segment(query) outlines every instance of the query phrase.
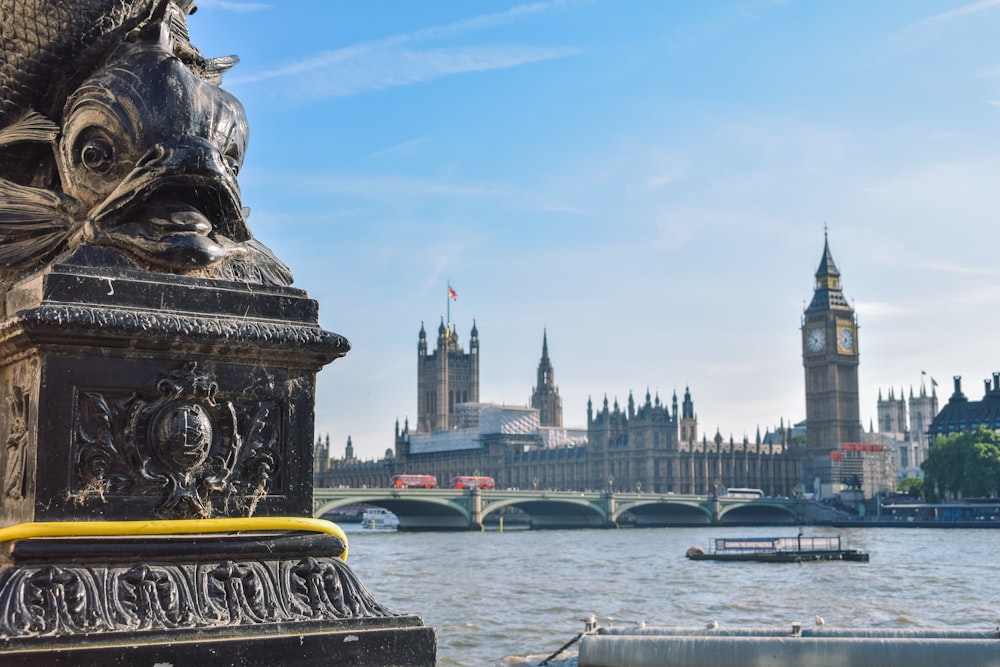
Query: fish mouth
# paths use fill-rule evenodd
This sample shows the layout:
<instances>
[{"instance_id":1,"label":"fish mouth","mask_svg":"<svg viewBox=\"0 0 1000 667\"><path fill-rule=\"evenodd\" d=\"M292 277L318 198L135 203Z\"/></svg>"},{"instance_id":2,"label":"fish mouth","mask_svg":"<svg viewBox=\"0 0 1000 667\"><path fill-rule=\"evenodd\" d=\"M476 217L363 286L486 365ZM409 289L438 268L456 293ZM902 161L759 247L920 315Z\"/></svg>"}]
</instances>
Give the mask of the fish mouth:
<instances>
[{"instance_id":1,"label":"fish mouth","mask_svg":"<svg viewBox=\"0 0 1000 667\"><path fill-rule=\"evenodd\" d=\"M173 177L164 176L152 186L136 193L135 200L117 216L121 224L142 224L166 234L181 233L195 233L207 236L222 236L237 242L246 241L249 237L238 192L224 180L210 175L182 175Z\"/></svg>"},{"instance_id":2,"label":"fish mouth","mask_svg":"<svg viewBox=\"0 0 1000 667\"><path fill-rule=\"evenodd\" d=\"M184 271L217 263L235 252L242 252L241 244L250 238L235 177L230 173L219 151L205 140L189 138L183 141L154 146L108 197L91 212L90 218L96 243L113 246L138 256L147 262Z\"/></svg>"}]
</instances>

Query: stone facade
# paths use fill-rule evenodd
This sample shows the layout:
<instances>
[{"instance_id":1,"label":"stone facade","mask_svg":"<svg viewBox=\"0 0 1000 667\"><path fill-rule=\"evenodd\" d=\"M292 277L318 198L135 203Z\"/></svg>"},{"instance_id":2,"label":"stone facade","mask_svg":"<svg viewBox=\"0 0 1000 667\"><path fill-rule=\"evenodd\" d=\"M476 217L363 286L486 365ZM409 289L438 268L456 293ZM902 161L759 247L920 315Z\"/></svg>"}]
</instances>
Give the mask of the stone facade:
<instances>
[{"instance_id":1,"label":"stone facade","mask_svg":"<svg viewBox=\"0 0 1000 667\"><path fill-rule=\"evenodd\" d=\"M418 431L431 432L453 428L457 425L456 406L462 403L474 403L479 401L479 348L478 331L474 322L471 333L469 353L465 352L460 346L457 333L453 325L446 326L443 319L438 330L437 346L434 352L428 353L427 336L422 324L419 334L418 351Z\"/></svg>"},{"instance_id":2,"label":"stone facade","mask_svg":"<svg viewBox=\"0 0 1000 667\"><path fill-rule=\"evenodd\" d=\"M911 477L922 477L921 463L925 460L929 446L928 430L938 411L938 400L934 382L932 378L931 391L922 382L919 390L916 394L911 386L908 399L904 399L904 393L901 388L897 397L895 389L890 388L884 398L880 389L877 406L879 432L885 444L892 448L895 471L900 478Z\"/></svg>"},{"instance_id":3,"label":"stone facade","mask_svg":"<svg viewBox=\"0 0 1000 667\"><path fill-rule=\"evenodd\" d=\"M579 490L605 490L709 494L731 486L759 488L769 495L792 495L801 477L801 448L792 443L792 431L783 425L752 442L747 438L738 442L716 433L713 439L698 438L697 419L690 390L686 388L682 405L675 394L669 404L647 392L641 404L630 394L626 409L605 400L599 410L588 400L586 429L561 427L560 403L545 335L532 407L501 406L485 403L468 402L454 406L449 413L451 429L410 429L408 421L395 430L395 451L388 451L382 460L371 462L331 461L317 479L318 486L387 486L392 474L433 474L444 487L454 475L492 476L499 488ZM421 335L420 358L426 356L425 336ZM473 339L478 353L478 334L473 328Z\"/></svg>"},{"instance_id":4,"label":"stone facade","mask_svg":"<svg viewBox=\"0 0 1000 667\"><path fill-rule=\"evenodd\" d=\"M843 443L860 441L861 433L858 370L859 365L857 323L854 311L843 294L839 271L833 260L826 238L823 254L815 276L816 281L812 301L803 314L801 331L805 382L807 432L807 455L804 472L806 483L833 481L829 455L840 449Z\"/></svg>"}]
</instances>

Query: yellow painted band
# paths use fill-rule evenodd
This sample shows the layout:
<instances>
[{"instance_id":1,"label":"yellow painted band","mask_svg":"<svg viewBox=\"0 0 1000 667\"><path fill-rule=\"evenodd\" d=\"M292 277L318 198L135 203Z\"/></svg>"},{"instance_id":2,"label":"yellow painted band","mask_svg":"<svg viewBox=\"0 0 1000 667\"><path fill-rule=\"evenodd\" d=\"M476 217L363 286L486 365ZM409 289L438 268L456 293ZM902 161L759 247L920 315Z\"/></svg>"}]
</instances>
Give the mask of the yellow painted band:
<instances>
[{"instance_id":1,"label":"yellow painted band","mask_svg":"<svg viewBox=\"0 0 1000 667\"><path fill-rule=\"evenodd\" d=\"M348 553L348 541L345 533L336 523L320 519L299 517L255 517L249 518L185 519L178 520L59 522L28 522L0 528L0 543L25 539L51 537L134 536L173 535L208 533L263 531L305 531L323 533L336 536L344 542L344 551L339 557L346 562Z\"/></svg>"}]
</instances>

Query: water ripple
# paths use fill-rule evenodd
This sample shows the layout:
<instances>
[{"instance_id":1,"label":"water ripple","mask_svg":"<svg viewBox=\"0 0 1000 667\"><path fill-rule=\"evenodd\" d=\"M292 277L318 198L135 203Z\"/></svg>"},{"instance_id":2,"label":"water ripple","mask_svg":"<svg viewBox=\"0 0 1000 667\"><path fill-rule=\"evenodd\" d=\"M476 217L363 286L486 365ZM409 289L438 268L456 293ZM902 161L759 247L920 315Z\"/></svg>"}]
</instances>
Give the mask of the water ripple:
<instances>
[{"instance_id":1,"label":"water ripple","mask_svg":"<svg viewBox=\"0 0 1000 667\"><path fill-rule=\"evenodd\" d=\"M810 535L841 534L847 546L871 552L870 564L838 562L791 564L689 562L683 555L689 546L705 546L711 538L733 535L732 529L686 528L674 529L556 531L489 533L350 534L351 565L379 601L398 611L419 614L438 631L439 666L503 665L536 665L584 629L584 618L593 613L601 623L666 625L698 627L713 619L727 626L783 626L822 615L828 626L849 628L996 627L999 613L995 611L1000 585L988 572L999 534L990 530L872 529L842 530L810 529ZM550 663L554 667L575 667L577 653L574 646ZM770 535L794 532L771 528L740 528L740 535Z\"/></svg>"}]
</instances>

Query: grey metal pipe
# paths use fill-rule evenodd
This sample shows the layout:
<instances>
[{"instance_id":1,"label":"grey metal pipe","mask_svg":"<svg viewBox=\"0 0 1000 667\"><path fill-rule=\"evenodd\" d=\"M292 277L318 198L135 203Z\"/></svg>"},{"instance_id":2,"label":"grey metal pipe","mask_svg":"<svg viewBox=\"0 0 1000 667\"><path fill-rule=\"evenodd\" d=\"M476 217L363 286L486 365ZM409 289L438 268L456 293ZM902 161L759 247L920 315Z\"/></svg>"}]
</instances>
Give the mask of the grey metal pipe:
<instances>
[{"instance_id":1,"label":"grey metal pipe","mask_svg":"<svg viewBox=\"0 0 1000 667\"><path fill-rule=\"evenodd\" d=\"M966 667L1000 667L1000 641L993 639L980 639L900 636L896 637L788 636L714 636L633 634L627 635L591 634L581 638L578 662L579 667L842 667L856 665L877 665L881 667L937 667L955 665Z\"/></svg>"},{"instance_id":2,"label":"grey metal pipe","mask_svg":"<svg viewBox=\"0 0 1000 667\"><path fill-rule=\"evenodd\" d=\"M940 628L918 629L890 629L868 628L851 629L823 627L802 627L799 633L801 637L882 638L908 639L935 638L1000 640L1000 629L956 629ZM794 635L792 628L770 627L723 627L713 630L700 627L644 626L640 628L627 626L609 626L596 629L596 635L621 635L692 636L720 637L729 636L740 636L777 637Z\"/></svg>"}]
</instances>

